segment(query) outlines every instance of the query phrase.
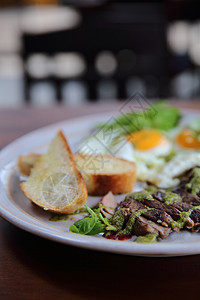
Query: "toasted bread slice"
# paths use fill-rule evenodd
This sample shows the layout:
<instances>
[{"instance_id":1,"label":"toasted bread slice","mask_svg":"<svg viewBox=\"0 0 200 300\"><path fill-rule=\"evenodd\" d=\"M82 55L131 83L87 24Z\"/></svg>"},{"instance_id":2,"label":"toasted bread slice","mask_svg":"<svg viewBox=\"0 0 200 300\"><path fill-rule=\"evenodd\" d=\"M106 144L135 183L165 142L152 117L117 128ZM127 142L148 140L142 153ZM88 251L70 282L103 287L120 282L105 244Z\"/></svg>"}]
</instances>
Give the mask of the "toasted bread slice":
<instances>
[{"instance_id":1,"label":"toasted bread slice","mask_svg":"<svg viewBox=\"0 0 200 300\"><path fill-rule=\"evenodd\" d=\"M46 210L59 213L65 213L69 214L82 207L87 202L87 190L83 179L75 163L69 146L62 132L60 130L56 136L52 141L46 153L38 157L26 182L21 183L21 188L25 195L33 202Z\"/></svg>"},{"instance_id":2,"label":"toasted bread slice","mask_svg":"<svg viewBox=\"0 0 200 300\"><path fill-rule=\"evenodd\" d=\"M82 175L87 186L88 194L96 196L102 196L106 194L110 191L114 194L123 194L131 192L135 183L136 179L136 164L132 162L119 158L111 156L105 155L89 155L76 154L74 157L76 164Z\"/></svg>"},{"instance_id":3,"label":"toasted bread slice","mask_svg":"<svg viewBox=\"0 0 200 300\"><path fill-rule=\"evenodd\" d=\"M122 159L110 156L100 155L89 155L75 154L74 157L77 167L80 171L83 177L87 187L88 194L93 195L104 195L110 191L114 194L122 194L131 192L135 183L136 179L136 164ZM36 154L30 154L28 155L20 156L18 161L18 165L20 172L24 175L29 176L34 164L40 157Z\"/></svg>"}]
</instances>

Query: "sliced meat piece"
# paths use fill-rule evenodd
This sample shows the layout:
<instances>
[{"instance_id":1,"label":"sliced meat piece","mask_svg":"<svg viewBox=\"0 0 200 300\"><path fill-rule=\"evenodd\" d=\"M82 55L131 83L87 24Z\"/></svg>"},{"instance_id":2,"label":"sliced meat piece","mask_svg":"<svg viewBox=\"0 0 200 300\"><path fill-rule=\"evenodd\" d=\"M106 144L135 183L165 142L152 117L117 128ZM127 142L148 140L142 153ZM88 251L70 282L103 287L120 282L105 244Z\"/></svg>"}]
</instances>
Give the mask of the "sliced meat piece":
<instances>
[{"instance_id":1,"label":"sliced meat piece","mask_svg":"<svg viewBox=\"0 0 200 300\"><path fill-rule=\"evenodd\" d=\"M117 202L113 194L111 193L113 192L110 192L104 196L101 201L101 203L102 207L100 208L101 212L105 217L110 218L111 218L111 217L114 213L117 206Z\"/></svg>"},{"instance_id":2,"label":"sliced meat piece","mask_svg":"<svg viewBox=\"0 0 200 300\"><path fill-rule=\"evenodd\" d=\"M193 225L192 231L198 232L200 228L200 210L198 209L196 209L192 211L190 215L190 217L193 221L194 223L194 227Z\"/></svg>"},{"instance_id":3,"label":"sliced meat piece","mask_svg":"<svg viewBox=\"0 0 200 300\"><path fill-rule=\"evenodd\" d=\"M121 202L119 206L117 207L120 208L124 208L125 210L125 215L128 216L132 214L134 212L141 209L145 209L147 207L141 203L142 202L136 200L132 198L128 198L130 199L127 199Z\"/></svg>"},{"instance_id":4,"label":"sliced meat piece","mask_svg":"<svg viewBox=\"0 0 200 300\"><path fill-rule=\"evenodd\" d=\"M180 216L180 211L174 207L172 207L169 205L167 205L163 203L158 200L154 199L154 200L145 199L141 201L143 204L149 207L158 209L165 212L171 216L174 220L178 220Z\"/></svg>"},{"instance_id":5,"label":"sliced meat piece","mask_svg":"<svg viewBox=\"0 0 200 300\"><path fill-rule=\"evenodd\" d=\"M195 232L199 232L200 228L200 224L196 225L192 228L192 230L190 231Z\"/></svg>"},{"instance_id":6,"label":"sliced meat piece","mask_svg":"<svg viewBox=\"0 0 200 300\"><path fill-rule=\"evenodd\" d=\"M176 193L182 197L182 201L188 203L190 203L192 205L200 205L200 200L198 196L197 195L193 195L188 192L184 190L184 187L180 187L176 189L172 192Z\"/></svg>"},{"instance_id":7,"label":"sliced meat piece","mask_svg":"<svg viewBox=\"0 0 200 300\"><path fill-rule=\"evenodd\" d=\"M154 198L162 202L164 202L165 196L165 192L159 191L158 191L154 193L153 196Z\"/></svg>"},{"instance_id":8,"label":"sliced meat piece","mask_svg":"<svg viewBox=\"0 0 200 300\"><path fill-rule=\"evenodd\" d=\"M170 226L170 225L173 220L170 215L169 216L166 212L155 209L153 209L153 210L143 214L146 218L156 222L166 227ZM126 213L126 217L127 216L136 211L140 209L144 209L147 207L139 201L136 200L132 198L129 199L124 201L120 203L119 207L121 208L125 208Z\"/></svg>"},{"instance_id":9,"label":"sliced meat piece","mask_svg":"<svg viewBox=\"0 0 200 300\"><path fill-rule=\"evenodd\" d=\"M149 233L153 233L157 235L157 236L159 235L158 230L157 230L151 226L150 221L140 216L140 217L137 218L133 227L133 231L135 235L139 236L143 236Z\"/></svg>"},{"instance_id":10,"label":"sliced meat piece","mask_svg":"<svg viewBox=\"0 0 200 300\"><path fill-rule=\"evenodd\" d=\"M155 200L142 200L143 203L149 207L153 207L165 212L169 215L176 221L180 219L180 215L181 211L171 204L172 205L167 205L159 201L154 199ZM185 223L186 228L191 229L194 225L194 223L190 217L188 217L186 222ZM173 228L174 231L179 232L179 229L177 228Z\"/></svg>"},{"instance_id":11,"label":"sliced meat piece","mask_svg":"<svg viewBox=\"0 0 200 300\"><path fill-rule=\"evenodd\" d=\"M187 211L193 207L194 206L189 203L177 201L176 201L172 204L170 205L176 208L180 211Z\"/></svg>"},{"instance_id":12,"label":"sliced meat piece","mask_svg":"<svg viewBox=\"0 0 200 300\"><path fill-rule=\"evenodd\" d=\"M192 229L194 226L194 221L189 217L188 216L185 222L185 227L188 229Z\"/></svg>"},{"instance_id":13,"label":"sliced meat piece","mask_svg":"<svg viewBox=\"0 0 200 300\"><path fill-rule=\"evenodd\" d=\"M193 168L192 168L188 170L183 174L179 177L180 181L180 186L185 186L185 184L186 184L191 180Z\"/></svg>"},{"instance_id":14,"label":"sliced meat piece","mask_svg":"<svg viewBox=\"0 0 200 300\"><path fill-rule=\"evenodd\" d=\"M157 209L153 209L153 210L143 214L144 217L151 220L156 222L160 224L165 227L171 227L171 223L173 220L171 216L165 212Z\"/></svg>"},{"instance_id":15,"label":"sliced meat piece","mask_svg":"<svg viewBox=\"0 0 200 300\"><path fill-rule=\"evenodd\" d=\"M156 234L162 239L168 238L167 237L171 231L171 229L170 228L166 228L160 225L156 224L156 223L141 216L137 218L133 228L134 233L138 236L141 235L145 235L148 233L152 233Z\"/></svg>"}]
</instances>

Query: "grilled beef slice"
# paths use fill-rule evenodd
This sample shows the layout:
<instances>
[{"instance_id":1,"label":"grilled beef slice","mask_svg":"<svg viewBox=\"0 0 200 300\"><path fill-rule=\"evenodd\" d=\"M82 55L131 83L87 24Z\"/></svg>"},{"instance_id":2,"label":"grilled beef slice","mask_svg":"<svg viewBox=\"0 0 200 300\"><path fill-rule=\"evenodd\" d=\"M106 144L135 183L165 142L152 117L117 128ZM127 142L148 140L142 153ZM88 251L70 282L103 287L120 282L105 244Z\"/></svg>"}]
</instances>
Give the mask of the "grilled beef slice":
<instances>
[{"instance_id":1,"label":"grilled beef slice","mask_svg":"<svg viewBox=\"0 0 200 300\"><path fill-rule=\"evenodd\" d=\"M170 227L170 225L173 220L170 215L169 215L164 211L163 211L156 209L151 210L153 211L149 211L143 214L144 217L151 220L156 222L166 227ZM128 215L140 209L144 209L148 207L139 201L132 198L130 198L120 203L119 207L121 208L125 208L125 214Z\"/></svg>"},{"instance_id":2,"label":"grilled beef slice","mask_svg":"<svg viewBox=\"0 0 200 300\"><path fill-rule=\"evenodd\" d=\"M171 216L174 220L178 220L180 216L180 211L174 207L170 205L167 205L163 203L158 200L154 199L145 199L141 201L143 204L151 208L155 208L165 212Z\"/></svg>"},{"instance_id":3,"label":"grilled beef slice","mask_svg":"<svg viewBox=\"0 0 200 300\"><path fill-rule=\"evenodd\" d=\"M182 212L187 212L195 206L200 205L200 195L193 195L185 189L185 185L191 180L192 176L192 169L182 175L180 179L181 181L178 187L172 191L182 197L182 201L175 201L171 204L168 205L164 203L165 199L165 191L162 190L158 191L146 198L137 200L132 198L133 194L127 199L120 203L119 207L125 208L127 218L134 212L141 209L148 208L153 208L152 210L142 214L141 216L137 217L133 228L135 235L144 235L148 233L154 233L163 239L167 237L171 230L171 225L172 221L179 221ZM185 225L186 228L192 231L200 231L200 209L196 209L191 212L190 216L186 218ZM178 232L180 229L178 228L174 228L172 229Z\"/></svg>"},{"instance_id":4,"label":"grilled beef slice","mask_svg":"<svg viewBox=\"0 0 200 300\"><path fill-rule=\"evenodd\" d=\"M184 186L180 187L179 187L173 190L174 193L176 193L181 196L183 202L190 203L192 205L197 206L195 205L200 205L200 199L197 195L193 195L186 191L184 187Z\"/></svg>"},{"instance_id":5,"label":"grilled beef slice","mask_svg":"<svg viewBox=\"0 0 200 300\"><path fill-rule=\"evenodd\" d=\"M141 201L149 207L154 207L161 210L166 212L168 214L176 221L180 219L180 213L183 211L187 211L190 209L183 209L184 204L180 204L182 203L179 201L175 201L173 204L167 205L157 200L147 200L145 199ZM191 229L194 225L194 223L190 217L188 217L186 222L185 223L186 228ZM177 232L180 231L176 228L173 229ZM180 209L181 205L183 207Z\"/></svg>"},{"instance_id":6,"label":"grilled beef slice","mask_svg":"<svg viewBox=\"0 0 200 300\"><path fill-rule=\"evenodd\" d=\"M175 220L176 221L180 219L180 213L183 211L187 211L192 207L191 205L187 203L183 203L179 201L175 201L175 202L169 205L167 205L164 203L158 200L154 199L144 199L140 201L140 203L147 207L151 208L155 208L157 211L161 211L163 214L161 219L155 217L155 212L154 210L146 213L146 216L144 213L144 216L151 220L156 221L156 222L161 224L164 226L168 225L169 226L171 225L171 221ZM189 229L193 228L194 224L193 220L189 217L188 217L185 223L185 228ZM133 201L135 199L130 198L124 201L126 201L130 200L127 203L128 206L128 203L134 203L130 201ZM177 232L179 232L179 228L174 228L173 230Z\"/></svg>"},{"instance_id":7,"label":"grilled beef slice","mask_svg":"<svg viewBox=\"0 0 200 300\"><path fill-rule=\"evenodd\" d=\"M140 202L134 199L130 198L129 199L125 199L125 200L121 202L117 208L117 209L122 208L126 209L125 210L125 216L129 216L130 215L134 212L140 209L144 209L147 207Z\"/></svg>"},{"instance_id":8,"label":"grilled beef slice","mask_svg":"<svg viewBox=\"0 0 200 300\"><path fill-rule=\"evenodd\" d=\"M156 199L162 202L164 202L165 196L165 192L159 191L155 192L153 195L154 199Z\"/></svg>"},{"instance_id":9,"label":"grilled beef slice","mask_svg":"<svg viewBox=\"0 0 200 300\"><path fill-rule=\"evenodd\" d=\"M194 226L192 227L192 231L198 232L200 229L200 210L198 209L196 209L192 211L190 215L190 217L193 221L194 222Z\"/></svg>"},{"instance_id":10,"label":"grilled beef slice","mask_svg":"<svg viewBox=\"0 0 200 300\"><path fill-rule=\"evenodd\" d=\"M153 209L152 211L147 212L143 214L144 217L151 220L156 222L165 227L171 227L171 223L173 220L171 216L165 212L157 209Z\"/></svg>"},{"instance_id":11,"label":"grilled beef slice","mask_svg":"<svg viewBox=\"0 0 200 300\"><path fill-rule=\"evenodd\" d=\"M161 239L166 239L169 234L171 230L170 228L166 228L160 225L156 224L156 223L141 216L139 217L137 217L136 221L133 227L133 231L135 235L139 236L141 235L145 235L149 233L153 233L158 235Z\"/></svg>"}]
</instances>

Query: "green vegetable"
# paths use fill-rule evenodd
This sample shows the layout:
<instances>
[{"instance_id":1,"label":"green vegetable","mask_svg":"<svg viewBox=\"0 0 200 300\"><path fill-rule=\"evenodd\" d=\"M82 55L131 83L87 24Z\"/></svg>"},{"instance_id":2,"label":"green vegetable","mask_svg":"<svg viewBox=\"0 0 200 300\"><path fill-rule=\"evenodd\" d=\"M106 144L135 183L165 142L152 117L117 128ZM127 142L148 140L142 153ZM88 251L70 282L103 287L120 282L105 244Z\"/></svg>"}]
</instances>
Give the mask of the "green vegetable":
<instances>
[{"instance_id":1,"label":"green vegetable","mask_svg":"<svg viewBox=\"0 0 200 300\"><path fill-rule=\"evenodd\" d=\"M182 198L177 194L169 191L165 193L164 203L168 205L169 205L176 201L182 201Z\"/></svg>"},{"instance_id":2,"label":"green vegetable","mask_svg":"<svg viewBox=\"0 0 200 300\"><path fill-rule=\"evenodd\" d=\"M90 215L86 217L80 220L79 220L72 225L71 225L69 230L72 232L81 234L86 235L94 235L105 232L106 231L114 230L115 231L117 230L114 226L110 224L108 219L103 217L103 216L100 211L100 208L96 209L93 210L86 205L85 206L85 207L89 214Z\"/></svg>"},{"instance_id":3,"label":"green vegetable","mask_svg":"<svg viewBox=\"0 0 200 300\"><path fill-rule=\"evenodd\" d=\"M138 236L135 241L135 242L140 243L156 243L157 241L157 234L150 233L148 234L144 235L146 236Z\"/></svg>"},{"instance_id":4,"label":"green vegetable","mask_svg":"<svg viewBox=\"0 0 200 300\"><path fill-rule=\"evenodd\" d=\"M105 231L105 225L103 224L99 221L98 220L92 230L87 234L90 235L96 235Z\"/></svg>"},{"instance_id":5,"label":"green vegetable","mask_svg":"<svg viewBox=\"0 0 200 300\"><path fill-rule=\"evenodd\" d=\"M150 128L167 131L177 126L181 117L181 114L179 109L175 107L170 106L166 101L162 101L154 104L148 109L142 112L133 112L125 114L119 117L113 122L110 124L100 124L99 127L105 130L110 130L117 129L123 136L125 132L130 133L144 129L150 129Z\"/></svg>"},{"instance_id":6,"label":"green vegetable","mask_svg":"<svg viewBox=\"0 0 200 300\"><path fill-rule=\"evenodd\" d=\"M79 230L74 224L70 226L70 231L74 233L79 233Z\"/></svg>"},{"instance_id":7,"label":"green vegetable","mask_svg":"<svg viewBox=\"0 0 200 300\"><path fill-rule=\"evenodd\" d=\"M185 190L191 190L191 194L193 195L197 195L200 191L200 168L194 168L192 171L192 178L190 182L186 184L185 188L187 189Z\"/></svg>"},{"instance_id":8,"label":"green vegetable","mask_svg":"<svg viewBox=\"0 0 200 300\"><path fill-rule=\"evenodd\" d=\"M70 231L75 232L73 231L74 229L74 225L77 229L76 228L76 233L84 234L87 235L93 228L97 222L97 218L93 217L86 217L74 223L72 229L70 225ZM78 228L78 233L77 231Z\"/></svg>"}]
</instances>

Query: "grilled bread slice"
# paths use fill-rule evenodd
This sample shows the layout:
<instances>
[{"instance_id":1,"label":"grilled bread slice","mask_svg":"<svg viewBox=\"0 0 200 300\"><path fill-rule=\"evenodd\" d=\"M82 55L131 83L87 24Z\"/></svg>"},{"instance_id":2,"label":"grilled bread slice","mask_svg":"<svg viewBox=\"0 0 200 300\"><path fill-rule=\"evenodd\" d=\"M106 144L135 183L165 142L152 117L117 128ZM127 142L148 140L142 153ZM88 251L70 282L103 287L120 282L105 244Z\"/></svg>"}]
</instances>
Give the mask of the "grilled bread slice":
<instances>
[{"instance_id":1,"label":"grilled bread slice","mask_svg":"<svg viewBox=\"0 0 200 300\"><path fill-rule=\"evenodd\" d=\"M83 177L87 187L88 193L91 195L104 195L110 191L114 194L122 194L131 192L133 188L136 178L136 164L122 159L110 156L100 155L89 155L75 154L74 157L77 167L80 171ZM18 165L20 172L24 175L29 176L32 168L35 162L39 159L39 155L35 154L30 154L28 155L20 156L18 161Z\"/></svg>"},{"instance_id":2,"label":"grilled bread slice","mask_svg":"<svg viewBox=\"0 0 200 300\"><path fill-rule=\"evenodd\" d=\"M132 162L119 158L111 156L105 155L92 155L76 154L74 157L76 164L82 175L87 187L88 194L96 196L102 196L106 194L110 191L114 194L123 194L131 192L135 183L136 179L136 164Z\"/></svg>"},{"instance_id":3,"label":"grilled bread slice","mask_svg":"<svg viewBox=\"0 0 200 300\"><path fill-rule=\"evenodd\" d=\"M27 180L21 184L21 188L24 193L32 202L45 209L53 212L69 214L82 207L87 202L87 190L83 179L75 163L69 146L62 132L60 130L56 136L52 141L46 153L37 157L36 161L31 170L30 175ZM29 160L30 162L30 155Z\"/></svg>"}]
</instances>

